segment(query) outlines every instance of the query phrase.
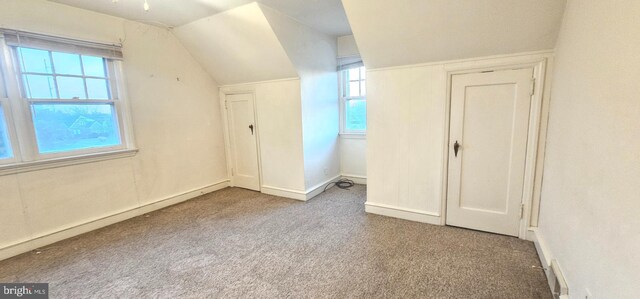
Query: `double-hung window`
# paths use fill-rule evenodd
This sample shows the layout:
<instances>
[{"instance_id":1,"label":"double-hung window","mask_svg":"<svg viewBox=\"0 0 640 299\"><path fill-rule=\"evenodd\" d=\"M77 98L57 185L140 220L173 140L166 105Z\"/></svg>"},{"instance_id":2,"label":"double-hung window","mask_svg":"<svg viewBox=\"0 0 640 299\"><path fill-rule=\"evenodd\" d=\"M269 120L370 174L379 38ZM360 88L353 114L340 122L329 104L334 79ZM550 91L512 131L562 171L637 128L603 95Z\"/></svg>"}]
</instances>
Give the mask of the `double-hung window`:
<instances>
[{"instance_id":1,"label":"double-hung window","mask_svg":"<svg viewBox=\"0 0 640 299\"><path fill-rule=\"evenodd\" d=\"M340 77L341 85L340 92L342 116L341 119L341 125L342 133L347 134L365 134L366 130L366 71L364 66L357 64L356 66L344 69L340 71Z\"/></svg>"},{"instance_id":2,"label":"double-hung window","mask_svg":"<svg viewBox=\"0 0 640 299\"><path fill-rule=\"evenodd\" d=\"M121 63L122 53L118 46L93 43L7 30L0 30L0 54L2 78L0 85L0 165L17 166L45 161L73 160L87 157L104 156L113 153L133 152L133 141L122 90Z\"/></svg>"}]
</instances>

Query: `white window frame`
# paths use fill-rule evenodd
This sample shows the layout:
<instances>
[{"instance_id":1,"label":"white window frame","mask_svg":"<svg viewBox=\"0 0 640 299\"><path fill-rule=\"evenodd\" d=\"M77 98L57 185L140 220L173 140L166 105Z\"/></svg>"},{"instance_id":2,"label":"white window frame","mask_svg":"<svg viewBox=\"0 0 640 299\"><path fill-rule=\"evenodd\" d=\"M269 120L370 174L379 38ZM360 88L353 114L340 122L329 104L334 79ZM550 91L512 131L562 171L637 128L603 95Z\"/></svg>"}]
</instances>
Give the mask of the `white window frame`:
<instances>
[{"instance_id":1,"label":"white window frame","mask_svg":"<svg viewBox=\"0 0 640 299\"><path fill-rule=\"evenodd\" d=\"M366 130L348 130L346 126L346 106L349 100L364 100L366 103L366 90L363 96L363 90L358 93L362 96L351 96L347 95L349 80L348 76L345 75L350 69L364 67L362 66L357 66L352 68L348 68L338 71L339 84L340 106L340 134L345 136L362 137L366 136ZM364 81L366 86L366 76L365 78L357 81ZM359 88L362 88L362 84L359 84ZM364 69L365 77L366 75L366 69ZM362 78L362 74L360 74L360 78Z\"/></svg>"},{"instance_id":2,"label":"white window frame","mask_svg":"<svg viewBox=\"0 0 640 299\"><path fill-rule=\"evenodd\" d=\"M4 110L9 138L13 152L13 157L8 159L0 159L0 175L97 161L132 156L137 152L134 139L128 101L126 95L125 84L122 67L122 61L105 57L111 99L106 100L28 99L24 94L23 82L18 64L16 47L8 45L0 31L0 104ZM67 104L113 104L115 116L119 129L121 144L116 146L93 148L51 153L39 153L35 130L30 108L33 103ZM42 48L44 50L58 52L57 50Z\"/></svg>"}]
</instances>

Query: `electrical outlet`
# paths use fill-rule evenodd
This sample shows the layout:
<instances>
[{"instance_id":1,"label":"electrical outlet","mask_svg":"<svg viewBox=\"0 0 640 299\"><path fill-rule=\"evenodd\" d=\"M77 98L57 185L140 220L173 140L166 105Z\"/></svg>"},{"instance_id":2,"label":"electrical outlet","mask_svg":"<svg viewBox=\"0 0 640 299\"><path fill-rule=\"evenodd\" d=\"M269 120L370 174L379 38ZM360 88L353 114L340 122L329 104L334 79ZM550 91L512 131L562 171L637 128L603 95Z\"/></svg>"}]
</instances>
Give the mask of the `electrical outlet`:
<instances>
[{"instance_id":1,"label":"electrical outlet","mask_svg":"<svg viewBox=\"0 0 640 299\"><path fill-rule=\"evenodd\" d=\"M324 175L327 176L329 175L329 169L328 168L324 168Z\"/></svg>"}]
</instances>

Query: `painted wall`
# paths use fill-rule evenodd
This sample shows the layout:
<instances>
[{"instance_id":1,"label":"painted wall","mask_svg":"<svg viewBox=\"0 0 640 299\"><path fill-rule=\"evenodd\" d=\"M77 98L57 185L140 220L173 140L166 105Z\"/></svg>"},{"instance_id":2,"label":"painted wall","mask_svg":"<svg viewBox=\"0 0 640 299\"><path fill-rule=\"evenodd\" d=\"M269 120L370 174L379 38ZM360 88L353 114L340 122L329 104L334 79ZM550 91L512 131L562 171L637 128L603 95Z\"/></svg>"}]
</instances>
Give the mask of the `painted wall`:
<instances>
[{"instance_id":1,"label":"painted wall","mask_svg":"<svg viewBox=\"0 0 640 299\"><path fill-rule=\"evenodd\" d=\"M366 149L367 141L365 135L352 136L346 135L340 135L340 149L341 171L342 175L350 178L359 183L366 183ZM360 60L360 54L353 34L346 36L342 36L337 38L338 52L338 60L344 63L348 63L356 60Z\"/></svg>"},{"instance_id":2,"label":"painted wall","mask_svg":"<svg viewBox=\"0 0 640 299\"><path fill-rule=\"evenodd\" d=\"M348 35L346 36L341 36L337 38L338 56L339 58L357 56L361 56L357 46L354 35Z\"/></svg>"},{"instance_id":3,"label":"painted wall","mask_svg":"<svg viewBox=\"0 0 640 299\"><path fill-rule=\"evenodd\" d=\"M447 69L464 67L469 69L514 64L520 61L537 61L545 58L548 54L532 54L525 53L499 57L477 58L466 60L368 70L367 103L368 128L366 141L367 205L368 211L403 218L437 224L441 224L443 212L442 207L443 185L445 180L443 175L445 138L446 132Z\"/></svg>"},{"instance_id":4,"label":"painted wall","mask_svg":"<svg viewBox=\"0 0 640 299\"><path fill-rule=\"evenodd\" d=\"M347 137L342 135L340 139L341 175L355 179L360 179L358 183L366 183L367 170L366 163L366 155L367 141L366 136L358 137Z\"/></svg>"},{"instance_id":5,"label":"painted wall","mask_svg":"<svg viewBox=\"0 0 640 299\"><path fill-rule=\"evenodd\" d=\"M640 291L640 259L637 254L640 250L640 154L640 86L637 82L640 77L640 18L640 1L583 1L569 0L556 50L556 67L554 75L538 237L545 241L551 257L557 259L567 281L571 298L585 298L587 287L595 298L637 298Z\"/></svg>"},{"instance_id":6,"label":"painted wall","mask_svg":"<svg viewBox=\"0 0 640 299\"><path fill-rule=\"evenodd\" d=\"M305 189L304 172L304 159L302 133L302 126L300 80L295 79L234 85L220 87L223 93L240 92L254 92L255 96L258 121L257 126L260 148L262 179L262 187L276 190L280 189L296 191L304 193Z\"/></svg>"},{"instance_id":7,"label":"painted wall","mask_svg":"<svg viewBox=\"0 0 640 299\"><path fill-rule=\"evenodd\" d=\"M326 184L328 180L336 178L340 173L339 138L339 106L337 80L337 44L336 39L316 31L277 11L268 7L260 5L264 14L290 59L295 66L300 78L303 138L305 181L305 185L307 190Z\"/></svg>"},{"instance_id":8,"label":"painted wall","mask_svg":"<svg viewBox=\"0 0 640 299\"><path fill-rule=\"evenodd\" d=\"M299 95L291 95L292 87L271 89L270 93L255 97L274 97L279 101L287 101L291 104L294 99L301 102L287 108L287 112L298 106L298 116L290 115L286 118L275 121L282 136L270 135L260 136L260 141L268 146L273 145L284 153L296 152L299 148L303 148L303 161L289 161L268 155L261 155L263 167L263 186L302 192L339 175L338 110L336 63L336 43L335 39L312 29L272 8L256 3L252 3L178 27L174 31L210 74L230 90L238 87L258 90L267 81L297 78ZM279 171L302 162L302 188L298 184L298 178L272 179L284 175ZM258 113L267 117L278 118L278 103L261 101ZM281 140L283 136L293 136L301 126L301 145L288 144L288 140ZM296 159L295 154L287 159Z\"/></svg>"},{"instance_id":9,"label":"painted wall","mask_svg":"<svg viewBox=\"0 0 640 299\"><path fill-rule=\"evenodd\" d=\"M134 131L140 153L133 157L10 175L0 176L0 198L3 206L0 210L0 248L21 242L187 192L209 186L227 179L224 146L219 109L217 84L188 53L170 32L155 27L40 0L3 0L0 4L0 27L9 28L81 39L114 43L123 40L124 72L132 114Z\"/></svg>"},{"instance_id":10,"label":"painted wall","mask_svg":"<svg viewBox=\"0 0 640 299\"><path fill-rule=\"evenodd\" d=\"M441 214L442 168L445 116L446 84L446 75L443 65L432 65L383 70L369 70L367 74L368 83L367 90L367 115L368 119L367 144L367 203L399 208L437 217Z\"/></svg>"},{"instance_id":11,"label":"painted wall","mask_svg":"<svg viewBox=\"0 0 640 299\"><path fill-rule=\"evenodd\" d=\"M198 20L174 29L173 32L216 81L222 85L227 85L297 77L298 73L264 15L259 4L254 2L228 11Z\"/></svg>"},{"instance_id":12,"label":"painted wall","mask_svg":"<svg viewBox=\"0 0 640 299\"><path fill-rule=\"evenodd\" d=\"M343 4L360 51L367 67L375 68L506 54L540 50L553 49L560 24L565 0L478 0L474 1L462 0L408 0L398 1L376 0L342 0Z\"/></svg>"}]
</instances>

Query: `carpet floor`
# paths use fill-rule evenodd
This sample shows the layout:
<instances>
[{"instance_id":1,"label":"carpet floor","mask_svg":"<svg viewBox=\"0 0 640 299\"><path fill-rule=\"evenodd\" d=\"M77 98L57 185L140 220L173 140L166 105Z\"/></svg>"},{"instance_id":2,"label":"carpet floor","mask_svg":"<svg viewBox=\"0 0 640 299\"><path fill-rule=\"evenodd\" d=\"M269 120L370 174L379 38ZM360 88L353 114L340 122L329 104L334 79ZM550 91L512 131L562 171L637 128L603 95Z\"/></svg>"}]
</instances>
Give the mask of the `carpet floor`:
<instances>
[{"instance_id":1,"label":"carpet floor","mask_svg":"<svg viewBox=\"0 0 640 299\"><path fill-rule=\"evenodd\" d=\"M510 237L457 228L431 225L368 214L364 212L365 186L357 185L350 190L331 189L306 203L262 194L237 188L229 188L82 235L0 262L0 282L49 282L51 298L283 298L552 298L543 271L532 266L540 266L533 243Z\"/></svg>"}]
</instances>

